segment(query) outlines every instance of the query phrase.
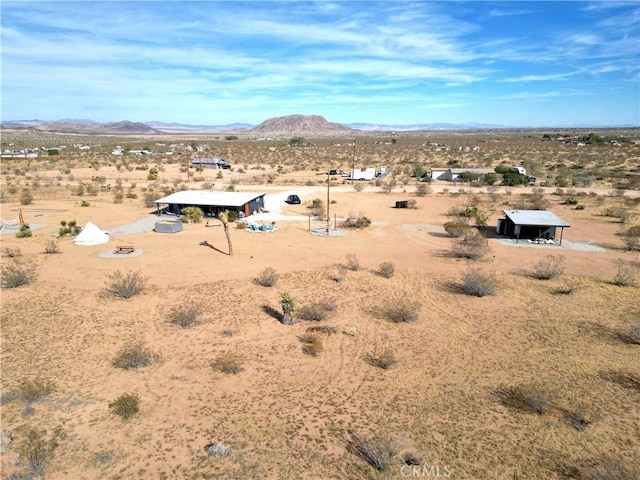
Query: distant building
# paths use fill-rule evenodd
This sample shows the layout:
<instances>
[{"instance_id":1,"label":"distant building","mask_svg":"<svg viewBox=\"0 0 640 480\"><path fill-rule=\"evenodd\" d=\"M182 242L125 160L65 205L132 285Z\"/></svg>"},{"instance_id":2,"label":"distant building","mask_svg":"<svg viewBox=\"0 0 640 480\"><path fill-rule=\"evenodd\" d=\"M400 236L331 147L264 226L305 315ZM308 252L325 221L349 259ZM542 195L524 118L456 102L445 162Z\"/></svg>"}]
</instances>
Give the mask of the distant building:
<instances>
[{"instance_id":1,"label":"distant building","mask_svg":"<svg viewBox=\"0 0 640 480\"><path fill-rule=\"evenodd\" d=\"M228 169L232 167L225 159L221 158L214 158L201 157L192 159L192 167L207 167Z\"/></svg>"}]
</instances>

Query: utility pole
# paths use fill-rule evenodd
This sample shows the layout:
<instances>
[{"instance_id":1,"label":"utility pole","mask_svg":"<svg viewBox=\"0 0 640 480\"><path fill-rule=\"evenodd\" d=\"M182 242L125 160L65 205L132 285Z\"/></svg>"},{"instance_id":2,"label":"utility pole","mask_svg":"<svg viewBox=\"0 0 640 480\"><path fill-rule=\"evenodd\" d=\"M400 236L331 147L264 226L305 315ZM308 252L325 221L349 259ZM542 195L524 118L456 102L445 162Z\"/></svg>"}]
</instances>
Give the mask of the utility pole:
<instances>
[{"instance_id":1,"label":"utility pole","mask_svg":"<svg viewBox=\"0 0 640 480\"><path fill-rule=\"evenodd\" d=\"M327 171L327 236L331 235L330 234L330 171Z\"/></svg>"},{"instance_id":2,"label":"utility pole","mask_svg":"<svg viewBox=\"0 0 640 480\"><path fill-rule=\"evenodd\" d=\"M354 177L355 166L356 148L356 139L354 138L353 144L352 163L351 182L352 186L354 183Z\"/></svg>"}]
</instances>

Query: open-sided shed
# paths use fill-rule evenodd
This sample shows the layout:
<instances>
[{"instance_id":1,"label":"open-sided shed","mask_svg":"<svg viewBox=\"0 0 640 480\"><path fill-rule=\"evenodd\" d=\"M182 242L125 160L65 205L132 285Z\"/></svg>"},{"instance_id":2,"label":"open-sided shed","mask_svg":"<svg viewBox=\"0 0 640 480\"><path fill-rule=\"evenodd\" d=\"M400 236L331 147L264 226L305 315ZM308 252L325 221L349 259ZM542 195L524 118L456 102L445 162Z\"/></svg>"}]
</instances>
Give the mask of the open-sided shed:
<instances>
[{"instance_id":1,"label":"open-sided shed","mask_svg":"<svg viewBox=\"0 0 640 480\"><path fill-rule=\"evenodd\" d=\"M553 213L545 210L502 210L506 217L499 224L498 232L519 241L521 239L538 239L555 240L558 227L560 229L559 245L562 244L563 229L571 225Z\"/></svg>"},{"instance_id":2,"label":"open-sided shed","mask_svg":"<svg viewBox=\"0 0 640 480\"><path fill-rule=\"evenodd\" d=\"M222 212L226 210L233 211L246 216L259 212L264 208L264 199L265 193L241 192L218 192L207 190L187 190L180 191L154 201L156 205L158 212L165 211L179 215L182 209L190 206L199 207L204 213L205 217L216 217Z\"/></svg>"}]
</instances>

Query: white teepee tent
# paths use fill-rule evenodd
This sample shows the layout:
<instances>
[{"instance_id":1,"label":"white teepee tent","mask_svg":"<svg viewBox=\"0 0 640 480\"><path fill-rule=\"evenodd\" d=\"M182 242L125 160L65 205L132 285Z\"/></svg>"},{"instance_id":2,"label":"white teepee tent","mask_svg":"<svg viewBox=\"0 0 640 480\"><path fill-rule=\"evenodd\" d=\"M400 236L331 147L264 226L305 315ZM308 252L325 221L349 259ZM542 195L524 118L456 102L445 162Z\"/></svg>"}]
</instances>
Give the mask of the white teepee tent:
<instances>
[{"instance_id":1,"label":"white teepee tent","mask_svg":"<svg viewBox=\"0 0 640 480\"><path fill-rule=\"evenodd\" d=\"M78 236L76 236L73 242L75 245L86 246L96 245L105 243L109 241L109 237L106 233L99 229L96 225L89 221L88 221L84 228L83 228Z\"/></svg>"}]
</instances>

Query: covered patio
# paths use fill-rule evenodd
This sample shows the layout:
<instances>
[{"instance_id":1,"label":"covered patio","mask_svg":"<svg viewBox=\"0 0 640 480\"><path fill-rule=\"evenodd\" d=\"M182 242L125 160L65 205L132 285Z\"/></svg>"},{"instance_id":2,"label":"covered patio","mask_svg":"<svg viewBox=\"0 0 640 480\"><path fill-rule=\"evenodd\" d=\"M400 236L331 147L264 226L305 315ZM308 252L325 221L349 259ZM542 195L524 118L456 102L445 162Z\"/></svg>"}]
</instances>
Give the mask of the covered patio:
<instances>
[{"instance_id":1,"label":"covered patio","mask_svg":"<svg viewBox=\"0 0 640 480\"><path fill-rule=\"evenodd\" d=\"M517 243L521 239L539 242L544 239L546 243L562 244L563 232L564 228L571 227L568 223L553 213L545 210L502 210L506 218L498 220L497 233L515 239ZM560 231L559 239L556 238L558 227Z\"/></svg>"}]
</instances>

